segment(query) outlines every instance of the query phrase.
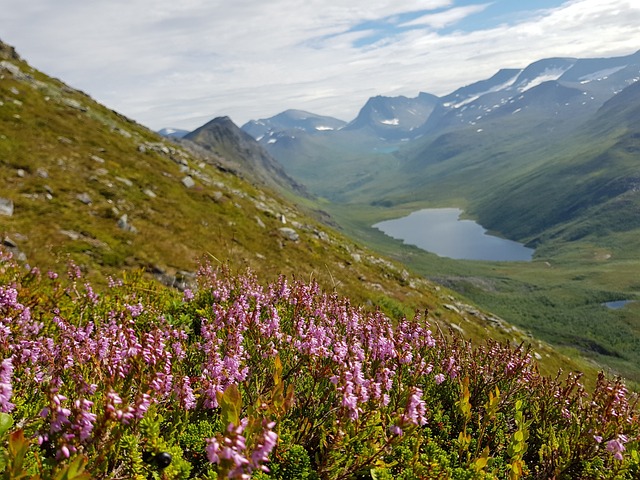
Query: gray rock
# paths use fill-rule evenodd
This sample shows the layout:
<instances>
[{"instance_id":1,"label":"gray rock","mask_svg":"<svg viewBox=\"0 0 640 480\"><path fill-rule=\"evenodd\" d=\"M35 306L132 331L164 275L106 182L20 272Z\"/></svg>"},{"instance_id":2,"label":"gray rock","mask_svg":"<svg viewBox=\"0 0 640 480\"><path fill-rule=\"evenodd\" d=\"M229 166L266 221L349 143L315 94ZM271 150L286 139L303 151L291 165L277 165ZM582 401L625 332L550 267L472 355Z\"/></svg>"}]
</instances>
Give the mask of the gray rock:
<instances>
[{"instance_id":1,"label":"gray rock","mask_svg":"<svg viewBox=\"0 0 640 480\"><path fill-rule=\"evenodd\" d=\"M13 215L14 211L14 205L12 200L5 198L1 198L0 196L0 215L11 216Z\"/></svg>"},{"instance_id":2,"label":"gray rock","mask_svg":"<svg viewBox=\"0 0 640 480\"><path fill-rule=\"evenodd\" d=\"M23 74L18 66L8 61L1 61L0 64L0 70L5 70L12 74L15 78L21 79L22 78L26 76Z\"/></svg>"},{"instance_id":3,"label":"gray rock","mask_svg":"<svg viewBox=\"0 0 640 480\"><path fill-rule=\"evenodd\" d=\"M79 102L77 100L68 98L63 98L62 101L65 105L83 112L86 112L88 109Z\"/></svg>"},{"instance_id":4,"label":"gray rock","mask_svg":"<svg viewBox=\"0 0 640 480\"><path fill-rule=\"evenodd\" d=\"M212 195L214 201L219 202L221 201L224 195L222 192L218 191L214 191Z\"/></svg>"},{"instance_id":5,"label":"gray rock","mask_svg":"<svg viewBox=\"0 0 640 480\"><path fill-rule=\"evenodd\" d=\"M137 233L137 229L132 225L128 222L128 218L127 214L123 214L118 220L117 222L117 226L121 229L127 232L133 233Z\"/></svg>"},{"instance_id":6,"label":"gray rock","mask_svg":"<svg viewBox=\"0 0 640 480\"><path fill-rule=\"evenodd\" d=\"M278 229L282 236L283 236L287 239L295 242L299 240L299 235L294 229L287 227L283 227Z\"/></svg>"},{"instance_id":7,"label":"gray rock","mask_svg":"<svg viewBox=\"0 0 640 480\"><path fill-rule=\"evenodd\" d=\"M115 177L115 181L116 180L120 182L129 187L131 187L133 186L133 182L131 180L121 177Z\"/></svg>"},{"instance_id":8,"label":"gray rock","mask_svg":"<svg viewBox=\"0 0 640 480\"><path fill-rule=\"evenodd\" d=\"M92 200L88 193L84 192L86 193L83 193L76 195L76 198L83 203L87 205L91 205L92 204Z\"/></svg>"},{"instance_id":9,"label":"gray rock","mask_svg":"<svg viewBox=\"0 0 640 480\"><path fill-rule=\"evenodd\" d=\"M26 173L24 169L17 169L16 172L17 176L21 178L23 178L25 177Z\"/></svg>"},{"instance_id":10,"label":"gray rock","mask_svg":"<svg viewBox=\"0 0 640 480\"><path fill-rule=\"evenodd\" d=\"M185 176L181 181L183 185L187 188L192 188L195 186L195 182L191 176Z\"/></svg>"},{"instance_id":11,"label":"gray rock","mask_svg":"<svg viewBox=\"0 0 640 480\"><path fill-rule=\"evenodd\" d=\"M98 163L103 164L105 163L105 160L102 158L96 155L93 155L89 158L94 161Z\"/></svg>"},{"instance_id":12,"label":"gray rock","mask_svg":"<svg viewBox=\"0 0 640 480\"><path fill-rule=\"evenodd\" d=\"M69 230L59 230L59 233L66 236L72 240L79 240L82 236L81 234L75 231Z\"/></svg>"},{"instance_id":13,"label":"gray rock","mask_svg":"<svg viewBox=\"0 0 640 480\"><path fill-rule=\"evenodd\" d=\"M38 168L36 171L36 173L39 177L44 178L48 178L49 176L48 172L46 169L42 168Z\"/></svg>"},{"instance_id":14,"label":"gray rock","mask_svg":"<svg viewBox=\"0 0 640 480\"><path fill-rule=\"evenodd\" d=\"M151 190L149 189L144 189L143 192L146 195L151 198L156 198L157 196L157 194Z\"/></svg>"},{"instance_id":15,"label":"gray rock","mask_svg":"<svg viewBox=\"0 0 640 480\"><path fill-rule=\"evenodd\" d=\"M261 228L266 228L266 226L262 220L261 221L260 217L256 216L255 218L258 226Z\"/></svg>"},{"instance_id":16,"label":"gray rock","mask_svg":"<svg viewBox=\"0 0 640 480\"><path fill-rule=\"evenodd\" d=\"M26 262L27 258L23 252L19 250L17 243L8 237L4 237L2 241L2 245L19 261Z\"/></svg>"},{"instance_id":17,"label":"gray rock","mask_svg":"<svg viewBox=\"0 0 640 480\"><path fill-rule=\"evenodd\" d=\"M18 244L9 237L7 236L6 238L5 236L2 242L3 245L9 248L18 248Z\"/></svg>"}]
</instances>

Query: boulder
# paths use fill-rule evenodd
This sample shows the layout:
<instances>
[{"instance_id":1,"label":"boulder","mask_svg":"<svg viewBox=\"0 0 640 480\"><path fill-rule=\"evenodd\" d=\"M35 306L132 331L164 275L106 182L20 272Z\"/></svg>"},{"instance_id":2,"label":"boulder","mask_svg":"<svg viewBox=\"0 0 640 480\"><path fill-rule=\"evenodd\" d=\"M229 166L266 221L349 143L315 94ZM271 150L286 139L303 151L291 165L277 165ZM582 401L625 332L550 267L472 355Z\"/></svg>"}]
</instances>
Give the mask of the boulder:
<instances>
[{"instance_id":1,"label":"boulder","mask_svg":"<svg viewBox=\"0 0 640 480\"><path fill-rule=\"evenodd\" d=\"M281 235L287 239L295 242L299 240L299 235L294 229L287 227L283 227L278 229Z\"/></svg>"},{"instance_id":2,"label":"boulder","mask_svg":"<svg viewBox=\"0 0 640 480\"><path fill-rule=\"evenodd\" d=\"M83 193L76 195L76 198L83 203L87 205L90 205L92 202L92 200L88 193L84 192L86 193Z\"/></svg>"},{"instance_id":3,"label":"boulder","mask_svg":"<svg viewBox=\"0 0 640 480\"><path fill-rule=\"evenodd\" d=\"M5 198L1 198L0 196L0 215L11 216L13 215L14 209L14 205L12 200Z\"/></svg>"},{"instance_id":4,"label":"boulder","mask_svg":"<svg viewBox=\"0 0 640 480\"><path fill-rule=\"evenodd\" d=\"M137 233L137 229L132 225L128 222L128 218L127 214L123 214L118 220L117 222L117 226L121 229L127 232L133 233Z\"/></svg>"},{"instance_id":5,"label":"boulder","mask_svg":"<svg viewBox=\"0 0 640 480\"><path fill-rule=\"evenodd\" d=\"M181 183L187 188L192 188L195 186L195 182L191 176L187 176L183 178L182 177Z\"/></svg>"}]
</instances>

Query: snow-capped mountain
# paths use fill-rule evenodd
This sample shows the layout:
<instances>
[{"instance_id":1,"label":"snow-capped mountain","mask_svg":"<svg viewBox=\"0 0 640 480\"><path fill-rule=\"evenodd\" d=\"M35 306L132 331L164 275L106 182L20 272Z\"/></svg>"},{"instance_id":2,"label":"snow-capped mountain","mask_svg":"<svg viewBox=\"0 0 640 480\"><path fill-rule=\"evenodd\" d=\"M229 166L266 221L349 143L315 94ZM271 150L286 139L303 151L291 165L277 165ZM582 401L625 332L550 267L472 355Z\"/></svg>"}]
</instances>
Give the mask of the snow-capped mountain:
<instances>
[{"instance_id":1,"label":"snow-capped mountain","mask_svg":"<svg viewBox=\"0 0 640 480\"><path fill-rule=\"evenodd\" d=\"M536 61L523 68L505 68L488 78L457 89L448 95L440 97L427 93L420 93L416 98L379 96L370 98L362 108L355 119L347 124L339 120L296 110L288 110L271 118L248 122L242 128L257 140L273 155L287 165L296 159L301 163L305 157L309 162L316 161L325 154L309 153L323 151L330 156L340 155L338 145L350 145L351 151L358 145L368 151L391 151L401 144L412 143L449 132L466 131L486 134L491 131L520 135L523 131L539 129L542 134L553 132L557 135L567 134L577 128L609 100L624 89L640 80L640 51L631 55L608 58L552 58Z\"/></svg>"},{"instance_id":2,"label":"snow-capped mountain","mask_svg":"<svg viewBox=\"0 0 640 480\"><path fill-rule=\"evenodd\" d=\"M289 132L289 136L295 136L296 132L305 132L311 134L339 130L347 123L343 121L332 117L318 115L304 111L290 109L270 118L249 121L241 128L262 143L266 143L270 140L276 140L275 135L284 132Z\"/></svg>"},{"instance_id":3,"label":"snow-capped mountain","mask_svg":"<svg viewBox=\"0 0 640 480\"><path fill-rule=\"evenodd\" d=\"M164 128L160 130L157 133L165 137L172 138L181 138L188 134L189 132L190 131L180 129L170 128Z\"/></svg>"},{"instance_id":4,"label":"snow-capped mountain","mask_svg":"<svg viewBox=\"0 0 640 480\"><path fill-rule=\"evenodd\" d=\"M609 58L592 59L554 58L537 61L520 70L509 69L500 71L490 79L466 86L442 98L442 108L429 121L428 130L447 129L463 126L478 126L487 121L506 115L534 115L540 120L547 118L558 118L579 120L581 116L594 112L614 95L640 79L640 51L632 55Z\"/></svg>"}]
</instances>

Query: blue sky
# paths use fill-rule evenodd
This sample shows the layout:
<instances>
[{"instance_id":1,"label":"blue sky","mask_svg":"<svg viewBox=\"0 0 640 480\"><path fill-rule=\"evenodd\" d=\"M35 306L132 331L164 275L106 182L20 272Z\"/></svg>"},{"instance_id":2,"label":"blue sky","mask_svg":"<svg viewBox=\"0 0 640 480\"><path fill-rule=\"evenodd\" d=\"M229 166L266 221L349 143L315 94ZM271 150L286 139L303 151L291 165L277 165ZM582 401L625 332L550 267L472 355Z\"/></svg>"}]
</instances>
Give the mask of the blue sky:
<instances>
[{"instance_id":1,"label":"blue sky","mask_svg":"<svg viewBox=\"0 0 640 480\"><path fill-rule=\"evenodd\" d=\"M500 68L522 67L539 59L554 56L593 57L624 55L640 50L640 2L627 0L183 0L2 0L0 39L13 45L31 65L80 89L106 105L154 129L169 127L194 129L216 116L229 115L237 124L296 108L351 121L369 97L376 95L415 95L423 91L443 96L461 86L492 76Z\"/></svg>"}]
</instances>

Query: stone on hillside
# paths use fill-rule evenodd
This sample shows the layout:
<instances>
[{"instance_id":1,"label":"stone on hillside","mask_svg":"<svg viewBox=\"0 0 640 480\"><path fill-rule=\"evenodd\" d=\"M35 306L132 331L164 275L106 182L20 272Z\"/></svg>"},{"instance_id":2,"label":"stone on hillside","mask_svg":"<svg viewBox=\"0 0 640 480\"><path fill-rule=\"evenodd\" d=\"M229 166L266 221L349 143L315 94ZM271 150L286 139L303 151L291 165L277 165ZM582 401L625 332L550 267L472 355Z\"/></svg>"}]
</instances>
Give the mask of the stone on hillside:
<instances>
[{"instance_id":1,"label":"stone on hillside","mask_svg":"<svg viewBox=\"0 0 640 480\"><path fill-rule=\"evenodd\" d=\"M127 214L123 214L118 220L117 222L117 226L121 229L127 232L133 233L137 233L137 229L132 225L128 222L128 218Z\"/></svg>"},{"instance_id":2,"label":"stone on hillside","mask_svg":"<svg viewBox=\"0 0 640 480\"><path fill-rule=\"evenodd\" d=\"M294 229L287 227L281 227L283 228L279 228L279 232L287 239L295 242L299 240L299 235Z\"/></svg>"},{"instance_id":3,"label":"stone on hillside","mask_svg":"<svg viewBox=\"0 0 640 480\"><path fill-rule=\"evenodd\" d=\"M62 101L65 105L83 112L85 112L88 110L87 107L83 106L80 102L74 99L67 98L63 98Z\"/></svg>"},{"instance_id":4,"label":"stone on hillside","mask_svg":"<svg viewBox=\"0 0 640 480\"><path fill-rule=\"evenodd\" d=\"M17 243L8 237L4 237L2 241L2 245L11 253L13 254L14 258L22 262L26 262L27 258L23 252L19 250Z\"/></svg>"},{"instance_id":5,"label":"stone on hillside","mask_svg":"<svg viewBox=\"0 0 640 480\"><path fill-rule=\"evenodd\" d=\"M96 155L93 155L89 158L94 161L98 163L103 164L105 163L105 160L102 158Z\"/></svg>"},{"instance_id":6,"label":"stone on hillside","mask_svg":"<svg viewBox=\"0 0 640 480\"><path fill-rule=\"evenodd\" d=\"M14 78L21 80L26 79L28 76L23 73L18 66L8 61L2 60L4 61L0 61L0 70L4 70L9 72Z\"/></svg>"},{"instance_id":7,"label":"stone on hillside","mask_svg":"<svg viewBox=\"0 0 640 480\"><path fill-rule=\"evenodd\" d=\"M261 221L260 217L256 216L255 218L257 223L260 228L266 228L266 226L262 220Z\"/></svg>"},{"instance_id":8,"label":"stone on hillside","mask_svg":"<svg viewBox=\"0 0 640 480\"><path fill-rule=\"evenodd\" d=\"M25 177L26 173L24 169L17 169L16 172L17 176L21 178L23 178Z\"/></svg>"},{"instance_id":9,"label":"stone on hillside","mask_svg":"<svg viewBox=\"0 0 640 480\"><path fill-rule=\"evenodd\" d=\"M314 233L317 237L319 239L325 242L330 242L330 238L328 234L326 232L318 230L315 230Z\"/></svg>"},{"instance_id":10,"label":"stone on hillside","mask_svg":"<svg viewBox=\"0 0 640 480\"><path fill-rule=\"evenodd\" d=\"M195 186L195 182L191 176L185 176L181 181L183 185L187 188L192 188Z\"/></svg>"},{"instance_id":11,"label":"stone on hillside","mask_svg":"<svg viewBox=\"0 0 640 480\"><path fill-rule=\"evenodd\" d=\"M12 200L5 198L1 198L0 196L0 215L8 216L12 216L14 212L14 205Z\"/></svg>"},{"instance_id":12,"label":"stone on hillside","mask_svg":"<svg viewBox=\"0 0 640 480\"><path fill-rule=\"evenodd\" d=\"M65 236L66 236L72 240L79 240L82 236L81 234L75 231L69 230L59 230L59 233Z\"/></svg>"},{"instance_id":13,"label":"stone on hillside","mask_svg":"<svg viewBox=\"0 0 640 480\"><path fill-rule=\"evenodd\" d=\"M214 201L219 202L221 201L224 195L222 192L218 191L214 191L212 195Z\"/></svg>"},{"instance_id":14,"label":"stone on hillside","mask_svg":"<svg viewBox=\"0 0 640 480\"><path fill-rule=\"evenodd\" d=\"M115 181L116 180L120 182L129 187L131 187L133 186L133 182L131 180L121 177L115 177Z\"/></svg>"},{"instance_id":15,"label":"stone on hillside","mask_svg":"<svg viewBox=\"0 0 640 480\"><path fill-rule=\"evenodd\" d=\"M144 189L143 192L146 195L151 198L156 198L157 196L157 194L151 190L149 189Z\"/></svg>"},{"instance_id":16,"label":"stone on hillside","mask_svg":"<svg viewBox=\"0 0 640 480\"><path fill-rule=\"evenodd\" d=\"M87 205L91 205L92 204L92 200L88 193L84 192L86 193L83 193L76 195L76 198L83 203Z\"/></svg>"},{"instance_id":17,"label":"stone on hillside","mask_svg":"<svg viewBox=\"0 0 640 480\"><path fill-rule=\"evenodd\" d=\"M38 168L36 171L36 173L39 177L44 178L48 178L49 176L49 174L47 170L43 168Z\"/></svg>"}]
</instances>

